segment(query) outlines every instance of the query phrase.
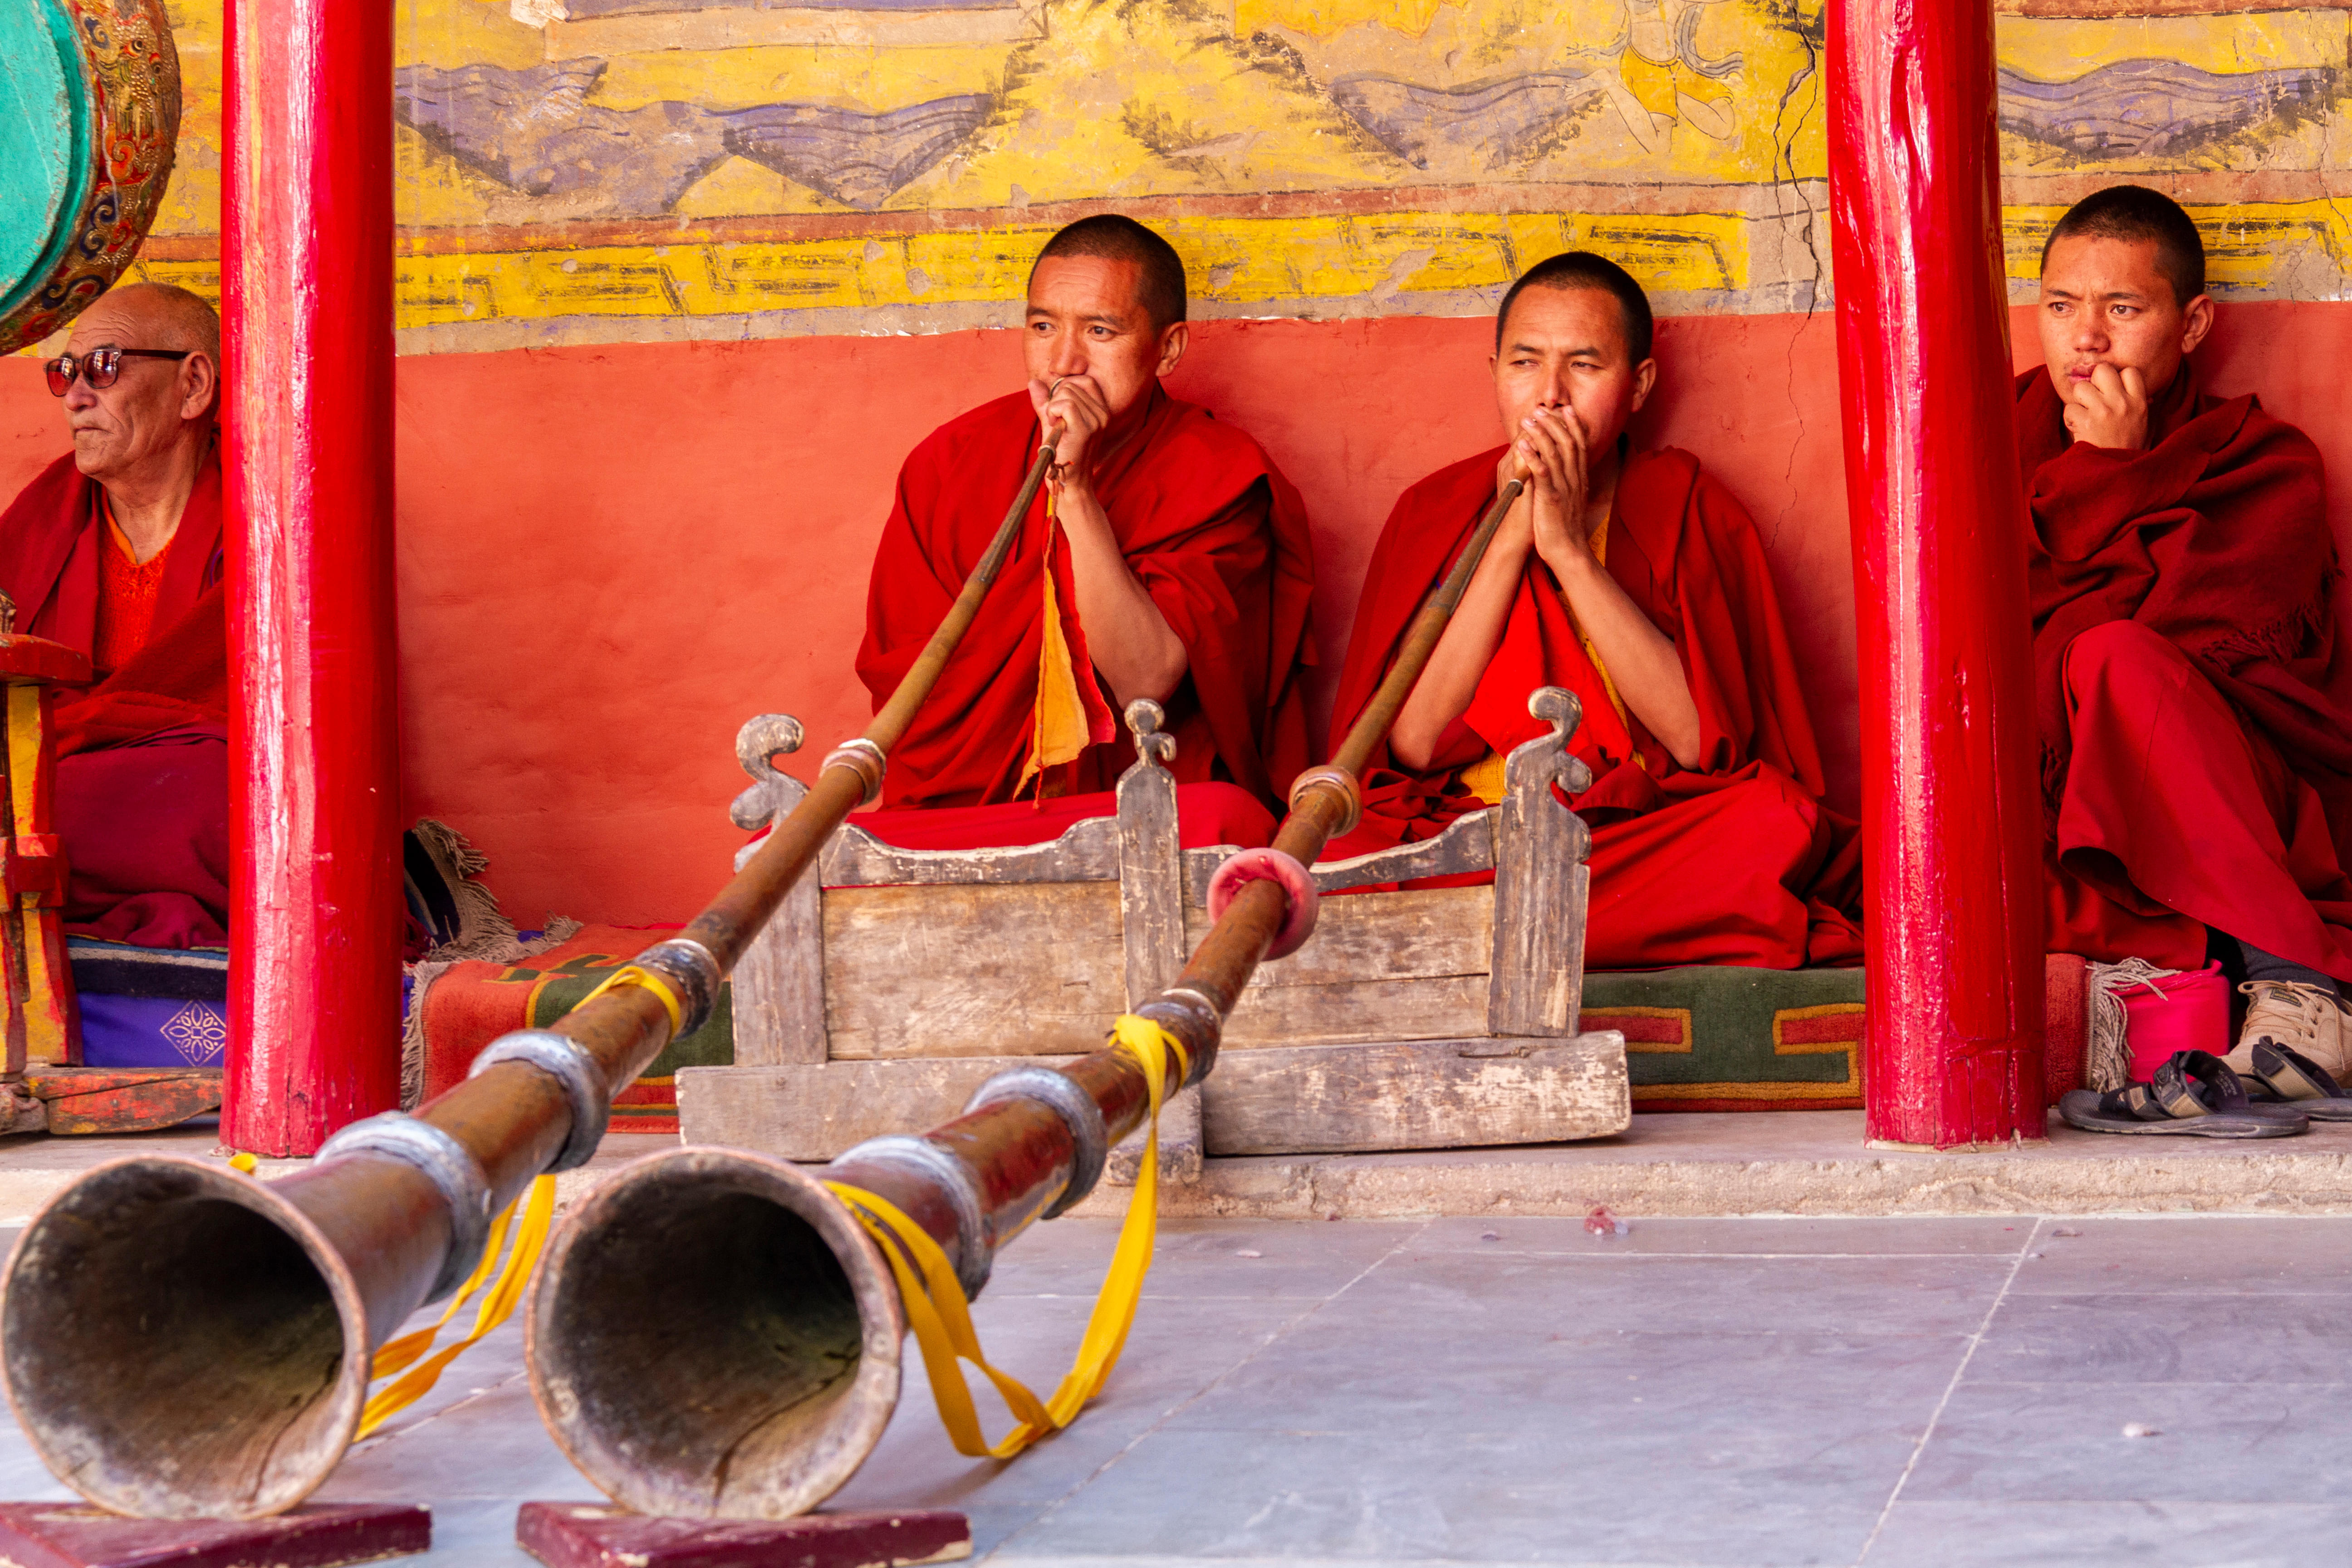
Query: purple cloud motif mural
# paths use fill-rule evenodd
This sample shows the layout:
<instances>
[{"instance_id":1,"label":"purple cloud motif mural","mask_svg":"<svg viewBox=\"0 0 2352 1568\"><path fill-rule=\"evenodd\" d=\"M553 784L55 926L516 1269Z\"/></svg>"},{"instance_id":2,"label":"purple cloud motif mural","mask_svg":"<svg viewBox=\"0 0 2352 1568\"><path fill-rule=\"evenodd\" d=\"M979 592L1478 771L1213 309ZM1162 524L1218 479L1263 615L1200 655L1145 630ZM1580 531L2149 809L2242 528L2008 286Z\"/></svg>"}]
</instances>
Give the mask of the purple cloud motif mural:
<instances>
[{"instance_id":1,"label":"purple cloud motif mural","mask_svg":"<svg viewBox=\"0 0 2352 1568\"><path fill-rule=\"evenodd\" d=\"M1535 73L1456 89L1428 87L1369 74L1342 78L1330 83L1330 98L1379 142L1419 169L1428 167L1433 154L1467 151L1485 167L1499 169L1521 163L1548 150L1605 90L1597 73L1580 69Z\"/></svg>"},{"instance_id":2,"label":"purple cloud motif mural","mask_svg":"<svg viewBox=\"0 0 2352 1568\"><path fill-rule=\"evenodd\" d=\"M2007 68L1999 71L2000 122L2003 131L2089 159L2139 158L2179 155L2223 142L2235 135L2316 117L2336 95L2336 71L2317 66L2216 75L2173 59L2139 58L2119 61L2065 81L2042 81Z\"/></svg>"},{"instance_id":3,"label":"purple cloud motif mural","mask_svg":"<svg viewBox=\"0 0 2352 1568\"><path fill-rule=\"evenodd\" d=\"M691 186L727 158L740 155L849 206L871 211L944 157L990 116L994 101L985 94L955 95L879 113L792 101L723 111L667 100L622 111L586 101L606 68L601 59L582 58L520 69L482 65L448 68L411 65L395 75L396 117L465 166L525 195L591 197L595 210L615 216L650 216L668 211Z\"/></svg>"}]
</instances>

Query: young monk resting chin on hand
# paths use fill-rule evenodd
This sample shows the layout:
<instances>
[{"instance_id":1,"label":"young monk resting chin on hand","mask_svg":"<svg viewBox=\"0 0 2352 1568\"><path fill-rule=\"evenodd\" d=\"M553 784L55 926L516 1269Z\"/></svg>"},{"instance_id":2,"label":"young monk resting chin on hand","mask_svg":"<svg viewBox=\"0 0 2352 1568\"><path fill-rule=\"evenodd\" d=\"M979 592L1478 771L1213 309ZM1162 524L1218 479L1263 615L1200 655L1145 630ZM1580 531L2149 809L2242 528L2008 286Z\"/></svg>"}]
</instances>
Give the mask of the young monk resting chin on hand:
<instances>
[{"instance_id":1,"label":"young monk resting chin on hand","mask_svg":"<svg viewBox=\"0 0 2352 1568\"><path fill-rule=\"evenodd\" d=\"M1401 497L1374 552L1340 683L1333 732L1344 732L1392 661L1414 612L1510 479L1526 481L1367 780L1366 818L1327 858L1434 835L1457 816L1501 798L1505 753L1545 731L1526 706L1537 686L1559 685L1580 697L1584 719L1569 749L1592 767L1594 784L1571 803L1593 829L1586 964L1599 970L1712 963L1783 968L1860 961L1858 839L1853 825L1822 806L1822 770L1759 540L1750 518L1686 451L1633 451L1624 427L1656 384L1651 308L1638 285L1611 260L1578 251L1534 267L1505 296L1492 365L1506 445L1437 471Z\"/></svg>"},{"instance_id":2,"label":"young monk resting chin on hand","mask_svg":"<svg viewBox=\"0 0 2352 1568\"><path fill-rule=\"evenodd\" d=\"M2179 205L2153 190L2119 185L2084 199L2054 227L2043 256L2038 318L2045 364L2017 378L2016 428L2032 523L2030 572L2045 814L2049 948L2110 963L2136 955L2167 968L2197 969L2213 953L2242 970L2251 1004L2231 1066L2248 1070L2257 1038L2302 1051L2333 1074L2352 1067L2352 1024L2340 1005L2339 983L2352 981L2352 886L2343 868L2352 837L2352 659L2337 647L2328 594L2337 570L2317 449L2299 430L2264 413L2250 395L2224 399L2201 390L2191 357L2214 323L2199 232Z\"/></svg>"}]
</instances>

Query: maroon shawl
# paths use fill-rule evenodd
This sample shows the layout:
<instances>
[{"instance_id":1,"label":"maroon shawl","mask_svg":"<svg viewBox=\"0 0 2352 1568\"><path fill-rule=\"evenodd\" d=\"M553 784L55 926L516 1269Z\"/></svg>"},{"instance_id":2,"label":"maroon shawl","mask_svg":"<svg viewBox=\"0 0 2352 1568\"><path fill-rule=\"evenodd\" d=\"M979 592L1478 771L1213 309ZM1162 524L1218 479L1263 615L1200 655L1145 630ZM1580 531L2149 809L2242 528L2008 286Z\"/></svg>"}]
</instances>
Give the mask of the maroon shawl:
<instances>
[{"instance_id":1,"label":"maroon shawl","mask_svg":"<svg viewBox=\"0 0 2352 1568\"><path fill-rule=\"evenodd\" d=\"M2339 563L2326 513L2322 458L2304 433L2263 412L2252 395L2224 400L2198 392L2189 363L2150 406L2150 447L2139 452L2072 442L2063 424L2063 405L2043 369L2019 376L2015 423L2033 527L2029 566L2045 804L2053 819L2072 756L2063 661L2078 634L2111 620L2136 620L2169 638L2322 795L2337 844L2352 844L2352 657L2339 651L2329 602Z\"/></svg>"},{"instance_id":2,"label":"maroon shawl","mask_svg":"<svg viewBox=\"0 0 2352 1568\"><path fill-rule=\"evenodd\" d=\"M133 742L166 730L226 724L227 700L222 537L222 475L217 447L205 457L173 538L155 605L152 636L145 647L87 692L65 695L58 710L58 755ZM108 547L100 487L79 471L70 453L45 468L0 516L0 586L16 601L18 629L89 653L95 643L101 552Z\"/></svg>"}]
</instances>

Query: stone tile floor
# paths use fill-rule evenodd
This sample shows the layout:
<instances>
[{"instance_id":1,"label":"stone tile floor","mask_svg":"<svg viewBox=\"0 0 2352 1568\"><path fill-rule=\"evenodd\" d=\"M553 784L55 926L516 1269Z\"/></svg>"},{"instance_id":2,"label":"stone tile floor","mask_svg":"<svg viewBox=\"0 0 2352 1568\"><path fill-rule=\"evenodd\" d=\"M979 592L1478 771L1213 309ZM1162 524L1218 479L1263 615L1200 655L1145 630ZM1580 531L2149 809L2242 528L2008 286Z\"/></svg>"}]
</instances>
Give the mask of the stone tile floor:
<instances>
[{"instance_id":1,"label":"stone tile floor","mask_svg":"<svg viewBox=\"0 0 2352 1568\"><path fill-rule=\"evenodd\" d=\"M1636 1218L1626 1237L1591 1237L1574 1218L1169 1222L1128 1352L1105 1395L1071 1429L1010 1464L963 1460L948 1445L917 1371L884 1442L836 1507L949 1506L971 1513L979 1558L997 1567L1559 1564L1849 1565L2341 1564L2352 1562L2352 1501L2337 1498L2352 1431L2352 1217ZM352 1454L322 1497L429 1501L439 1543L425 1563L505 1567L530 1562L510 1542L518 1501L594 1498L536 1420L512 1322L460 1360L432 1395ZM1066 1366L1112 1243L1111 1223L1066 1218L1028 1234L1007 1250L973 1316L992 1359L1045 1392ZM62 1497L12 1427L0 1434L0 1496ZM992 1433L1010 1422L984 1395Z\"/></svg>"}]
</instances>

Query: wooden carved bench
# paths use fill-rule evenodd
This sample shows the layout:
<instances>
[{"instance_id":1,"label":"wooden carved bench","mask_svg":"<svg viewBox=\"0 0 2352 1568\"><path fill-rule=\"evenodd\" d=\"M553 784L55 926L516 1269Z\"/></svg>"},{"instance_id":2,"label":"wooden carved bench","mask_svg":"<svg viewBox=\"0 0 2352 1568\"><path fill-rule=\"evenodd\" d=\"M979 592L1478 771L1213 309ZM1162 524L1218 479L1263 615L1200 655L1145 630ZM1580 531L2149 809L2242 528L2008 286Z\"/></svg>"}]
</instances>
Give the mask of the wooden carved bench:
<instances>
[{"instance_id":1,"label":"wooden carved bench","mask_svg":"<svg viewBox=\"0 0 2352 1568\"><path fill-rule=\"evenodd\" d=\"M957 1114L985 1079L1013 1065L1095 1049L1115 1014L1174 979L1206 927L1209 878L1234 847L1181 849L1170 737L1155 703L1136 702L1127 712L1139 758L1117 784L1117 815L1083 821L1045 845L961 851L903 850L845 825L733 973L734 1065L681 1069L677 1088L685 1140L748 1147L797 1160L826 1160L866 1138L935 1124ZM1297 954L1263 964L1231 1019L1213 1076L1174 1105L1162 1130L1163 1163L1181 1179L1202 1156L1539 1143L1621 1132L1631 1118L1623 1036L1578 1033L1590 834L1551 787L1582 788L1583 767L1563 749L1578 716L1573 696L1545 687L1528 703L1552 731L1509 753L1505 802L1458 820L1439 837L1313 868L1323 893L1492 868L1491 885L1327 897L1315 935ZM744 726L738 760L757 782L734 803L732 819L747 830L771 824L805 792L772 763L803 741L795 720L769 714Z\"/></svg>"}]
</instances>

